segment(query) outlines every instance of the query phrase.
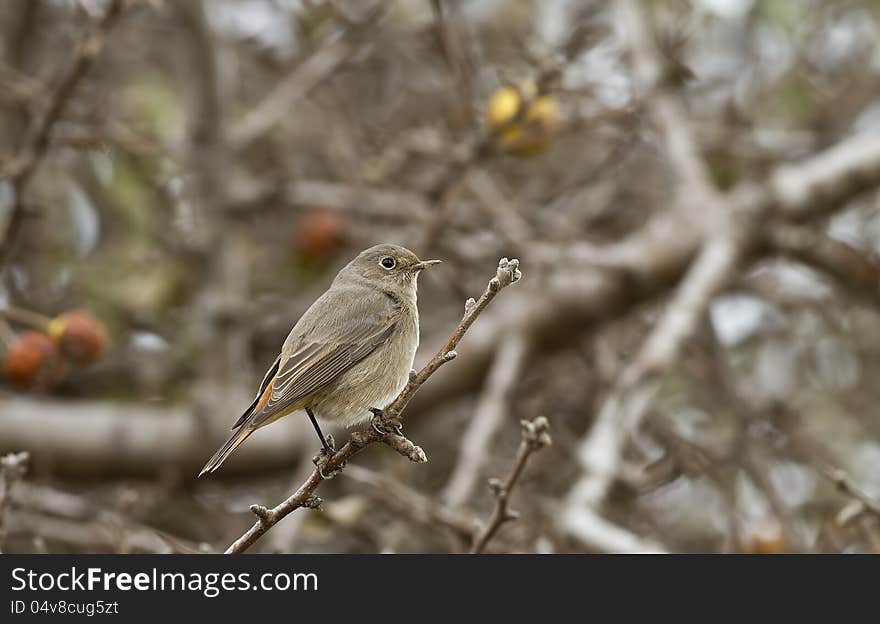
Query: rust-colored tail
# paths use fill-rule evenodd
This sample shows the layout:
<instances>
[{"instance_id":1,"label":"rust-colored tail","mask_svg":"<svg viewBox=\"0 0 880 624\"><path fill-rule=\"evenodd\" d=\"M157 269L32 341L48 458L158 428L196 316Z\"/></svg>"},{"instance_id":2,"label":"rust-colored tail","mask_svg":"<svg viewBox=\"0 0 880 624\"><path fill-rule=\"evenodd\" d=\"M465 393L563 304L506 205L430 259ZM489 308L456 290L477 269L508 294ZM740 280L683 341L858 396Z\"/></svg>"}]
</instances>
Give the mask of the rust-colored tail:
<instances>
[{"instance_id":1,"label":"rust-colored tail","mask_svg":"<svg viewBox=\"0 0 880 624\"><path fill-rule=\"evenodd\" d=\"M255 429L250 428L246 423L235 430L229 438L216 452L206 464L199 474L198 477L215 472L229 456Z\"/></svg>"}]
</instances>

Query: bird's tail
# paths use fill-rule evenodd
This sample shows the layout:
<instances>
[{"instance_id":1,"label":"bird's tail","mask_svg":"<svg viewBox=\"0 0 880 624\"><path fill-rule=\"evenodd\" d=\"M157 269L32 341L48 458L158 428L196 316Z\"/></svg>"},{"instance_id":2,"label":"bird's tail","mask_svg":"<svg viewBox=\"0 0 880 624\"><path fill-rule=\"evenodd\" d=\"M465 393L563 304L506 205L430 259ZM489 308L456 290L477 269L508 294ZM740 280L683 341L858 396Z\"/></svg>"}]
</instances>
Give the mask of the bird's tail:
<instances>
[{"instance_id":1,"label":"bird's tail","mask_svg":"<svg viewBox=\"0 0 880 624\"><path fill-rule=\"evenodd\" d=\"M216 452L206 464L199 474L198 477L212 473L219 468L222 464L237 447L255 430L246 425L242 425L236 430L232 434L229 438Z\"/></svg>"}]
</instances>

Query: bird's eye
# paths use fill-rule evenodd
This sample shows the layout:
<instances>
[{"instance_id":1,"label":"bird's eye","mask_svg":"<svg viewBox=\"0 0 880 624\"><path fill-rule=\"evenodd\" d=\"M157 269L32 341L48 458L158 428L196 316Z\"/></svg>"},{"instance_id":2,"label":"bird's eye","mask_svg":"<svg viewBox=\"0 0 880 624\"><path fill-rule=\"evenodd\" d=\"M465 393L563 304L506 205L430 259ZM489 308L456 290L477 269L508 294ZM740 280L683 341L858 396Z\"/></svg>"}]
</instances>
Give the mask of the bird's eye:
<instances>
[{"instance_id":1,"label":"bird's eye","mask_svg":"<svg viewBox=\"0 0 880 624\"><path fill-rule=\"evenodd\" d=\"M391 257L383 257L380 262L381 266L389 270L394 268L396 264L395 260Z\"/></svg>"}]
</instances>

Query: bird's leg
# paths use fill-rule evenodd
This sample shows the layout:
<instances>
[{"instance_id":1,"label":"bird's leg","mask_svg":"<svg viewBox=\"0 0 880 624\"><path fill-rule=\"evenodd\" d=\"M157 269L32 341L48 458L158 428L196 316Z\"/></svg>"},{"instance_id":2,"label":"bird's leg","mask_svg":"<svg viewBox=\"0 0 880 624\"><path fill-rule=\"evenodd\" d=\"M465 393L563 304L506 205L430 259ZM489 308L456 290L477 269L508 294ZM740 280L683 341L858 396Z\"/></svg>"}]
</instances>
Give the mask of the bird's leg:
<instances>
[{"instance_id":1,"label":"bird's leg","mask_svg":"<svg viewBox=\"0 0 880 624\"><path fill-rule=\"evenodd\" d=\"M374 430L381 435L387 435L391 433L401 436L403 435L401 423L395 419L388 418L382 409L376 408L368 408L373 415L371 419L371 425Z\"/></svg>"},{"instance_id":2,"label":"bird's leg","mask_svg":"<svg viewBox=\"0 0 880 624\"><path fill-rule=\"evenodd\" d=\"M329 445L311 409L307 407L305 410L319 438L322 445L322 453L331 456L335 453L335 449L333 445L333 439L331 435L326 436L330 439Z\"/></svg>"},{"instance_id":3,"label":"bird's leg","mask_svg":"<svg viewBox=\"0 0 880 624\"><path fill-rule=\"evenodd\" d=\"M337 475L344 467L347 462L342 462L337 469L326 475L324 469L327 463L336 452L332 435L329 434L325 437L319 426L315 417L310 408L305 409L313 426L322 444L322 448L318 455L313 458L313 462L318 469L321 477L326 480L331 479Z\"/></svg>"}]
</instances>

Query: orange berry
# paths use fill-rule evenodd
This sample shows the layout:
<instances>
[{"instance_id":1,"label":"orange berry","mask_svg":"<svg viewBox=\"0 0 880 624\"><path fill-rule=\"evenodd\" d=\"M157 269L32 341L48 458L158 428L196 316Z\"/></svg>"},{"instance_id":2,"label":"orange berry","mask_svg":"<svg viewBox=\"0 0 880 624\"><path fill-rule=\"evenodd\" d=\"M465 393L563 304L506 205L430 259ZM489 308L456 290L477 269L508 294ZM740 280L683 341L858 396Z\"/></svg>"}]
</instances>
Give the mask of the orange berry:
<instances>
[{"instance_id":1,"label":"orange berry","mask_svg":"<svg viewBox=\"0 0 880 624\"><path fill-rule=\"evenodd\" d=\"M312 209L300 219L297 225L295 233L295 246L300 255L310 261L325 261L334 255L341 247L344 242L345 217L339 210L328 207Z\"/></svg>"},{"instance_id":2,"label":"orange berry","mask_svg":"<svg viewBox=\"0 0 880 624\"><path fill-rule=\"evenodd\" d=\"M103 325L87 312L79 310L73 310L64 313L51 321L48 328L49 335L55 340L64 356L77 364L84 365L94 362L103 352L106 348L108 340Z\"/></svg>"},{"instance_id":3,"label":"orange berry","mask_svg":"<svg viewBox=\"0 0 880 624\"><path fill-rule=\"evenodd\" d=\"M56 344L45 334L33 330L20 333L7 351L5 357L5 368L7 376L12 383L21 389L44 389L50 387L62 378L64 370L63 362Z\"/></svg>"}]
</instances>

